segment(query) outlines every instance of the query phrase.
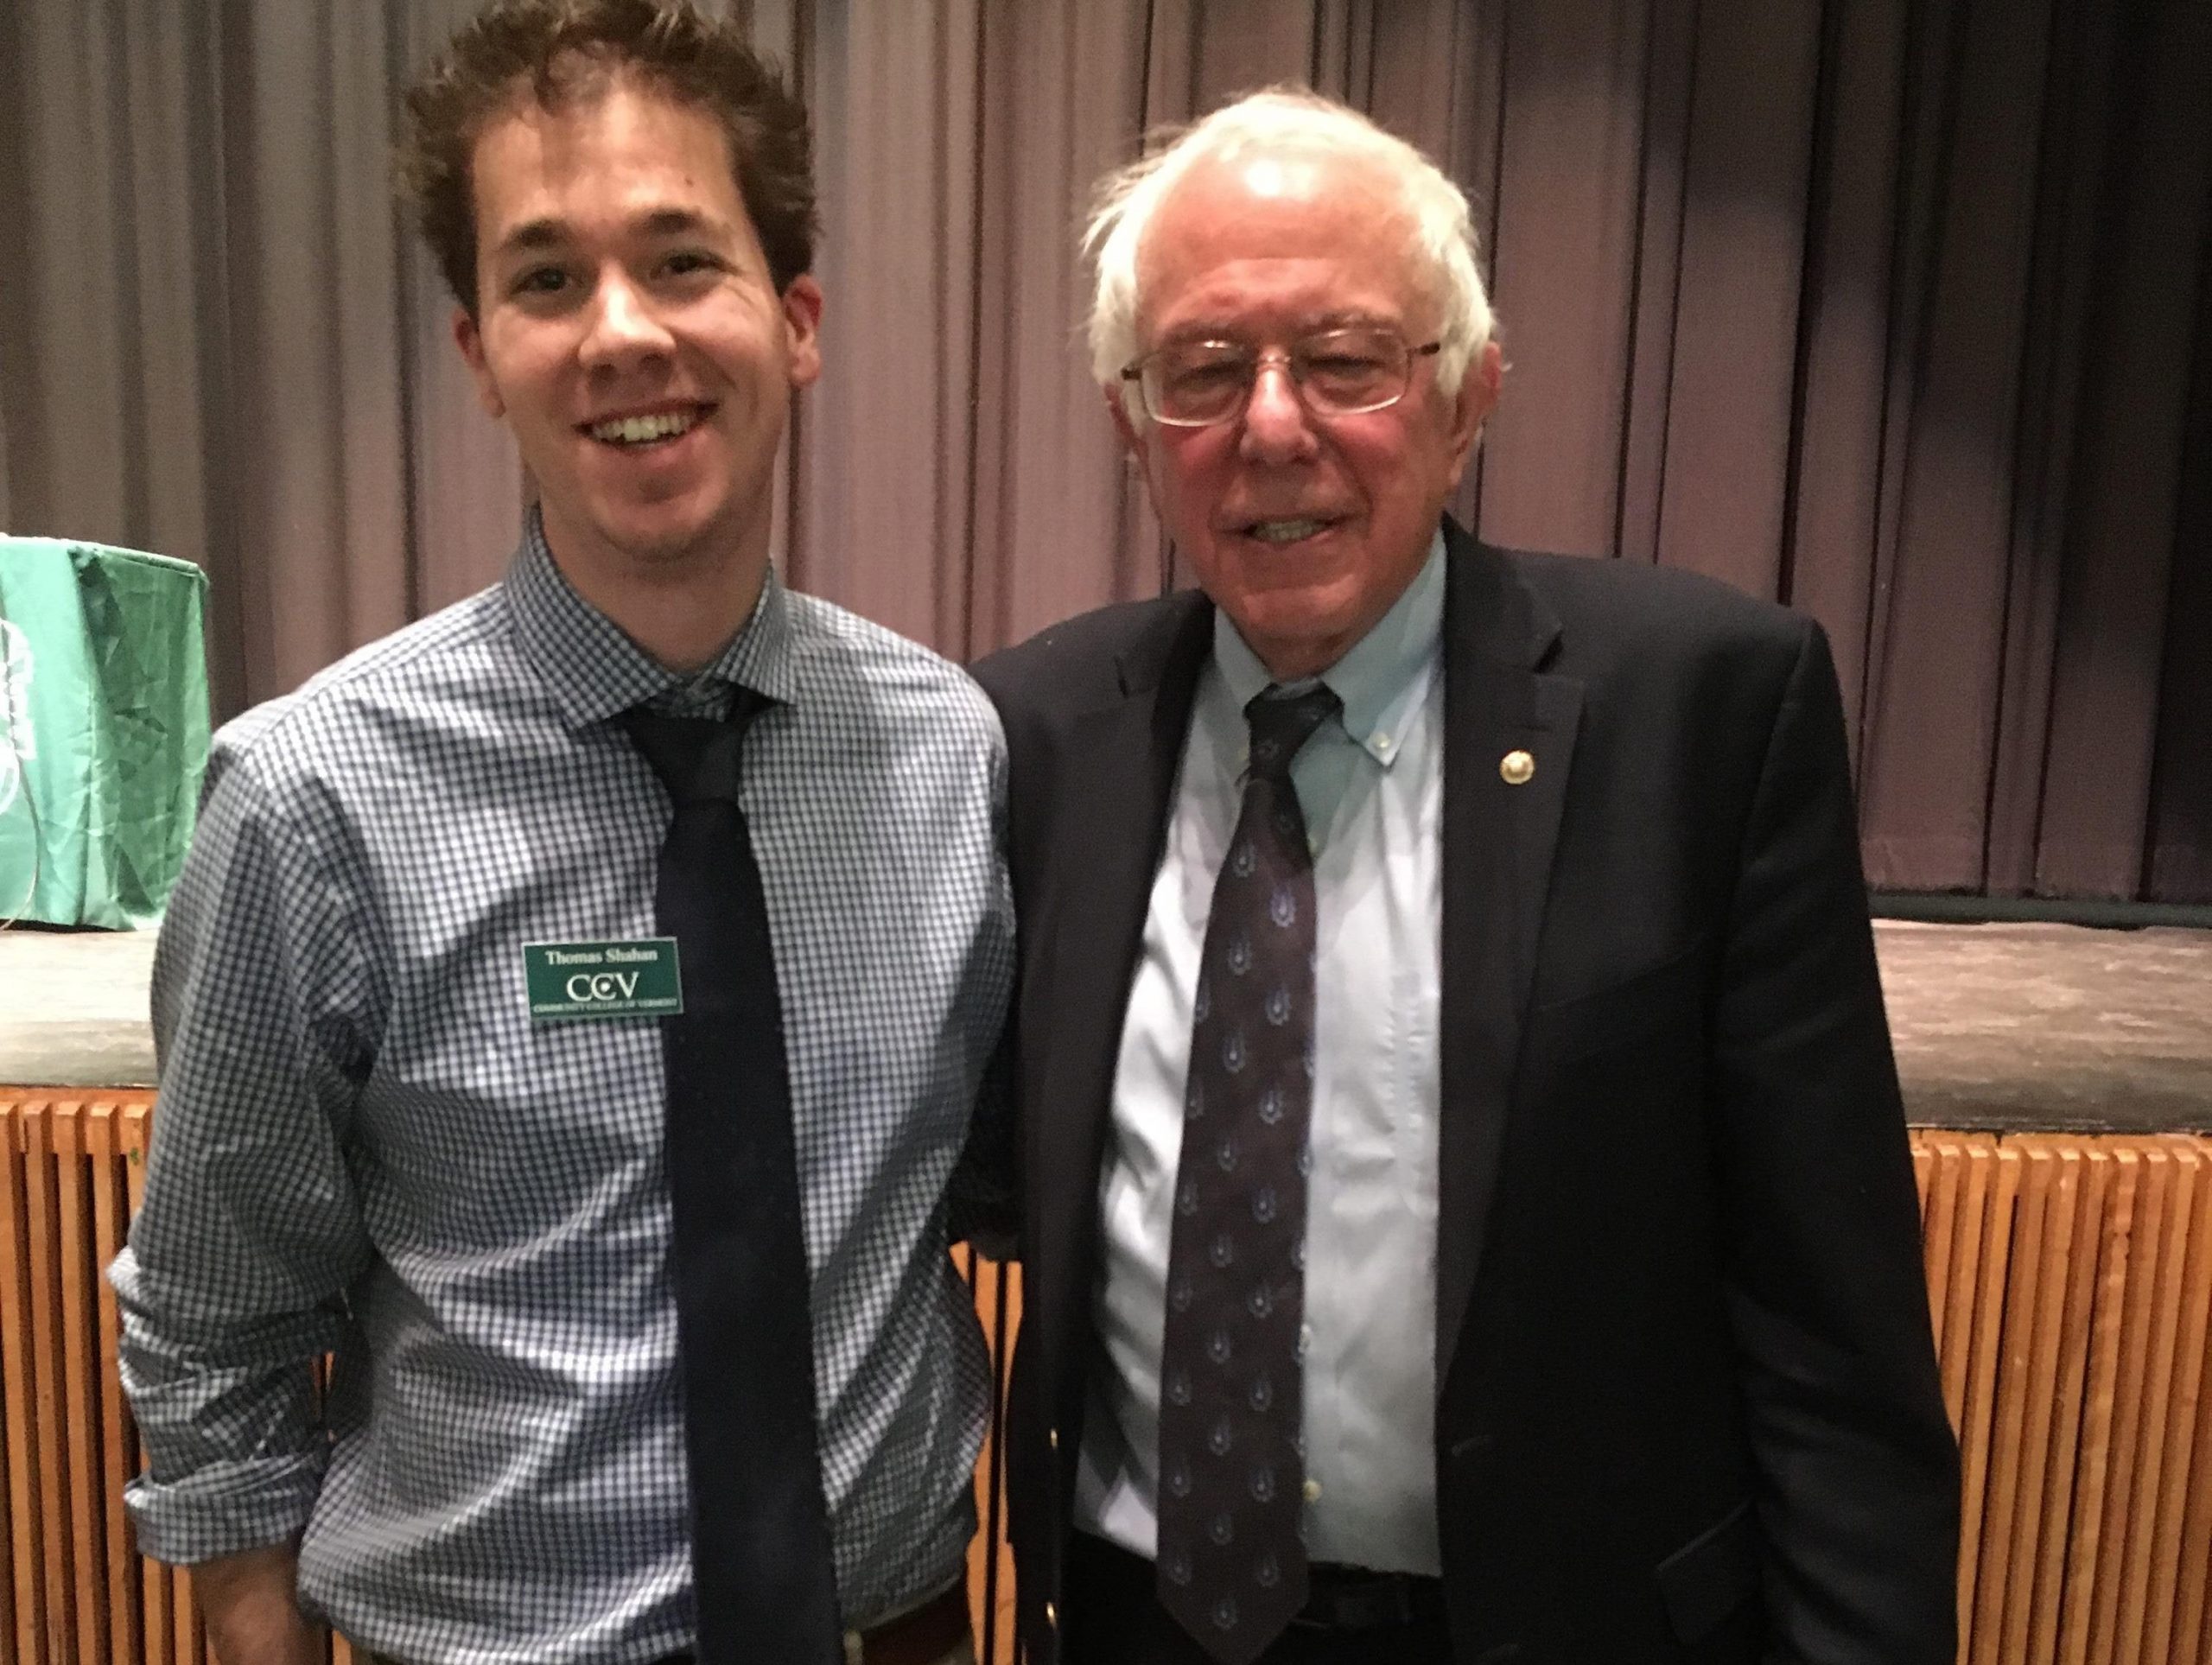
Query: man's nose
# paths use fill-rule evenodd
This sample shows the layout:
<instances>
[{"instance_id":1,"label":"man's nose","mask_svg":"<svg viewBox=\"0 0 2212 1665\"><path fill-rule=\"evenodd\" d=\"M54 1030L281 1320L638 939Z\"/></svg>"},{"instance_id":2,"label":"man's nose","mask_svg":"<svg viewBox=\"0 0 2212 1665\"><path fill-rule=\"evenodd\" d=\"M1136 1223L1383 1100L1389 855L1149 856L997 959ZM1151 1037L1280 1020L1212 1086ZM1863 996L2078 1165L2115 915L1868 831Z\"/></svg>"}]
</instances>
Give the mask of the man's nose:
<instances>
[{"instance_id":1,"label":"man's nose","mask_svg":"<svg viewBox=\"0 0 2212 1665\"><path fill-rule=\"evenodd\" d=\"M586 363L618 363L640 356L669 350L671 339L649 301L624 272L603 275L593 296L591 320L582 349Z\"/></svg>"},{"instance_id":2,"label":"man's nose","mask_svg":"<svg viewBox=\"0 0 2212 1665\"><path fill-rule=\"evenodd\" d=\"M1243 416L1241 448L1250 460L1272 462L1295 461L1312 454L1319 444L1310 416L1300 398L1287 362L1278 355L1263 357L1255 367L1254 381Z\"/></svg>"}]
</instances>

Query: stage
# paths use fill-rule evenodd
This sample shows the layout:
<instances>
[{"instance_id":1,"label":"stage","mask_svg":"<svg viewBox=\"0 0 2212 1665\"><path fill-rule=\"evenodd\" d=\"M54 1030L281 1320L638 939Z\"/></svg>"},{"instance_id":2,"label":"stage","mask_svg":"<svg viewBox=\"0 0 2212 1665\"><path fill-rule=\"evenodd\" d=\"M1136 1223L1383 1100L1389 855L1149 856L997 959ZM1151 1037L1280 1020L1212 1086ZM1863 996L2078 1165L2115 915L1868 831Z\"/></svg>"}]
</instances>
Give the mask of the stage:
<instances>
[{"instance_id":1,"label":"stage","mask_svg":"<svg viewBox=\"0 0 2212 1665\"><path fill-rule=\"evenodd\" d=\"M1929 925L1881 921L1875 931L1909 1120L1916 1125L1962 1129L2212 1132L2212 932L2179 929L2100 930L2056 925ZM123 1088L150 1086L154 1072L145 995L154 934L14 931L0 933L0 1085Z\"/></svg>"},{"instance_id":2,"label":"stage","mask_svg":"<svg viewBox=\"0 0 2212 1665\"><path fill-rule=\"evenodd\" d=\"M1877 925L1878 950L1909 1121L1921 1126L1998 1130L2212 1131L2212 931L2166 928L2116 931L2055 925L1925 925L1885 921Z\"/></svg>"}]
</instances>

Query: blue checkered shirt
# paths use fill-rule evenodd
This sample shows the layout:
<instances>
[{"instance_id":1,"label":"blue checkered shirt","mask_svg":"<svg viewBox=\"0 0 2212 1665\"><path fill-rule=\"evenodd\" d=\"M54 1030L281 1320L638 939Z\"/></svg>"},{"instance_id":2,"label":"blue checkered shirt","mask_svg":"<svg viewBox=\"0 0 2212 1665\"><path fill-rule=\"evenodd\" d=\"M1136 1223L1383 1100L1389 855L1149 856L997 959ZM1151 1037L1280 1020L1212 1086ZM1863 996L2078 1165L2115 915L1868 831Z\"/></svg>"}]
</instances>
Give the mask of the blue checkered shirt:
<instances>
[{"instance_id":1,"label":"blue checkered shirt","mask_svg":"<svg viewBox=\"0 0 2212 1665\"><path fill-rule=\"evenodd\" d=\"M652 937L656 866L670 801L614 719L632 705L712 715L743 684L778 701L749 731L742 795L766 891L784 1015L809 1261L823 1475L845 1622L868 1625L951 1582L975 1525L970 1476L988 1414L989 1367L973 1306L947 1255L945 1191L1000 1028L1012 978L1012 904L999 854L1005 758L995 715L962 671L912 644L771 580L747 627L695 677L661 668L565 583L533 524L505 582L364 650L217 737L198 833L159 945L153 1001L162 1070L143 1208L111 1274L123 1310L123 1376L151 1464L127 1498L144 1550L183 1563L302 1537L302 1605L370 1649L424 1665L645 1661L691 1645L688 1503L664 1168L662 1040L652 1019L532 1024L526 1007L523 944ZM312 1362L337 1356L327 1401L311 1391Z\"/></svg>"}]
</instances>

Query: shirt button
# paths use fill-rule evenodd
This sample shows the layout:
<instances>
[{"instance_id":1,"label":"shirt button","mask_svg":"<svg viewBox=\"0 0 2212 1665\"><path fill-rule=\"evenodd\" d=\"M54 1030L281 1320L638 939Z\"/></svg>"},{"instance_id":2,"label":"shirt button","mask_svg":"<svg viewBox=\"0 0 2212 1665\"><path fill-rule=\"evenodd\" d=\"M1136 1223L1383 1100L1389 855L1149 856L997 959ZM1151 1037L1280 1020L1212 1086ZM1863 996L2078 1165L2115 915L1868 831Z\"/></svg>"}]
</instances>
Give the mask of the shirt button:
<instances>
[{"instance_id":1,"label":"shirt button","mask_svg":"<svg viewBox=\"0 0 2212 1665\"><path fill-rule=\"evenodd\" d=\"M1309 1354L1313 1342L1313 1332L1310 1324L1301 1324L1297 1346L1299 1357L1302 1360Z\"/></svg>"},{"instance_id":2,"label":"shirt button","mask_svg":"<svg viewBox=\"0 0 2212 1665\"><path fill-rule=\"evenodd\" d=\"M1303 1496L1307 1503L1318 1502L1322 1494L1322 1486L1317 1479L1309 1478L1305 1481L1303 1487Z\"/></svg>"},{"instance_id":3,"label":"shirt button","mask_svg":"<svg viewBox=\"0 0 2212 1665\"><path fill-rule=\"evenodd\" d=\"M1391 750L1395 743L1393 738L1387 734L1377 734L1374 741L1376 750L1386 753Z\"/></svg>"}]
</instances>

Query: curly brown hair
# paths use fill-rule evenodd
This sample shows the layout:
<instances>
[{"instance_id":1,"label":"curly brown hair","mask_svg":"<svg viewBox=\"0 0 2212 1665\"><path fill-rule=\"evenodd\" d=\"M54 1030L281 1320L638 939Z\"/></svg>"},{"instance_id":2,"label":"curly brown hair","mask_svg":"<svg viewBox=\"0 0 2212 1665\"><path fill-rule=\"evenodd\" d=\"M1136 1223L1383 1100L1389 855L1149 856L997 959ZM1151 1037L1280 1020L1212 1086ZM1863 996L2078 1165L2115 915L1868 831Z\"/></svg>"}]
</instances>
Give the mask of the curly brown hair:
<instances>
[{"instance_id":1,"label":"curly brown hair","mask_svg":"<svg viewBox=\"0 0 2212 1665\"><path fill-rule=\"evenodd\" d=\"M717 119L728 137L738 185L779 292L810 269L817 222L807 114L772 61L754 54L733 23L707 19L690 0L491 0L406 94L404 129L397 156L399 186L454 296L473 318L476 314L476 226L469 164L485 124L530 96L548 111L601 94L616 77L632 77Z\"/></svg>"}]
</instances>

